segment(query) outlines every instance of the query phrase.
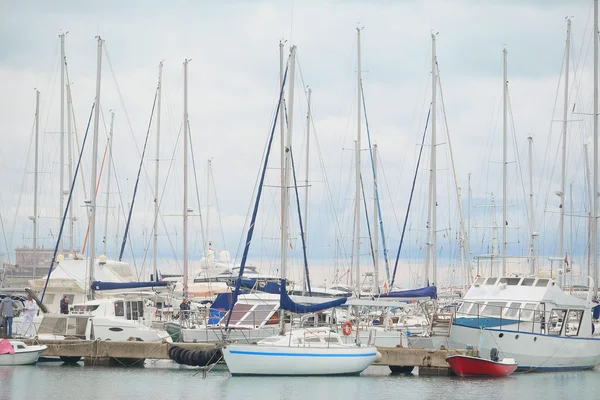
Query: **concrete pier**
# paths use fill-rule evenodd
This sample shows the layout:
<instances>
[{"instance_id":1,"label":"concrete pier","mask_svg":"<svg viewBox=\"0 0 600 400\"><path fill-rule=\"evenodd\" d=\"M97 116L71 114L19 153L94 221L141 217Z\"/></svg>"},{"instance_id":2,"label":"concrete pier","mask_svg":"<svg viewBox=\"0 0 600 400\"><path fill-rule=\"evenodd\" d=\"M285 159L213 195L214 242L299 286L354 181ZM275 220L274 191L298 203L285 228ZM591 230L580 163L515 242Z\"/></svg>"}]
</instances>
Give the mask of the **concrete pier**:
<instances>
[{"instance_id":1,"label":"concrete pier","mask_svg":"<svg viewBox=\"0 0 600 400\"><path fill-rule=\"evenodd\" d=\"M168 343L129 341L125 342L107 341L53 340L36 340L30 339L25 342L31 344L41 344L49 346L42 356L73 357L83 357L86 364L91 365L110 365L109 360L126 360L128 364L135 364L145 359L169 359L169 348L176 346L195 351L211 349L217 345L210 343ZM402 367L419 367L419 375L448 375L452 373L445 359L448 355L461 354L472 356L478 356L478 351L473 349L467 350L425 349L401 347L377 347L382 356L382 360L374 365ZM117 365L125 363L117 361Z\"/></svg>"}]
</instances>

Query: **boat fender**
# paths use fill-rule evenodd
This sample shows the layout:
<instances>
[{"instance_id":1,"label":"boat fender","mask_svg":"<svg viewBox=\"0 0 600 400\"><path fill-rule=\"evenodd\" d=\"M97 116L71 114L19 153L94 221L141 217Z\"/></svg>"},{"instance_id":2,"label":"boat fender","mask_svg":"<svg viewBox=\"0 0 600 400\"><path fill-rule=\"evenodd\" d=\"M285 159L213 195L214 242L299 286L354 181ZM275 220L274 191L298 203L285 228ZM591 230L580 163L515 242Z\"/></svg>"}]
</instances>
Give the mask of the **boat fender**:
<instances>
[{"instance_id":1,"label":"boat fender","mask_svg":"<svg viewBox=\"0 0 600 400\"><path fill-rule=\"evenodd\" d=\"M352 333L352 324L350 321L346 321L342 326L342 331L345 336L350 336Z\"/></svg>"},{"instance_id":2,"label":"boat fender","mask_svg":"<svg viewBox=\"0 0 600 400\"><path fill-rule=\"evenodd\" d=\"M376 353L376 358L375 362L377 363L381 362L382 358L383 358L382 355L378 350Z\"/></svg>"},{"instance_id":3,"label":"boat fender","mask_svg":"<svg viewBox=\"0 0 600 400\"><path fill-rule=\"evenodd\" d=\"M596 324L592 323L592 328L591 326L592 330L592 335L594 335L595 331L595 325Z\"/></svg>"}]
</instances>

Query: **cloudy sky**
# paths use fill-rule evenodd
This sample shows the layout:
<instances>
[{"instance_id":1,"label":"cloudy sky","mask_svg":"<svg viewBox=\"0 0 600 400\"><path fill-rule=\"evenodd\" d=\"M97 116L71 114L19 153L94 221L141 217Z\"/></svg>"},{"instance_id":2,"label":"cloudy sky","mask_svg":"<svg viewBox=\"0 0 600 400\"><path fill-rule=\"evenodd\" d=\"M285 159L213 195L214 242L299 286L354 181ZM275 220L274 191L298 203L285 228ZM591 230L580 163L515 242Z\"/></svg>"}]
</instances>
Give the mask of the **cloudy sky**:
<instances>
[{"instance_id":1,"label":"cloudy sky","mask_svg":"<svg viewBox=\"0 0 600 400\"><path fill-rule=\"evenodd\" d=\"M115 111L113 166L108 224L108 255L115 256L116 242L121 240L156 91L159 61L164 60L160 160L161 221L159 227L159 254L164 268L180 269L182 256L183 158L183 59L189 59L189 117L198 186L190 165L189 204L197 215L199 196L204 223L209 220L208 236L218 250L226 249L239 261L256 181L278 98L279 42L284 39L286 60L291 43L297 47L293 137L298 179L304 182L306 171L306 85L312 89L308 232L309 257L323 279L343 274L350 264L354 196L353 149L356 133L356 27L362 27L362 72L366 107L372 140L380 149L380 194L386 241L394 264L431 96L431 32L437 32L437 54L446 116L438 92L438 249L440 264L451 277L459 264L457 204L449 155L449 133L466 217L471 217L471 250L474 255L492 251L495 224L502 227L502 48L507 46L510 101L508 159L508 193L509 255L527 255L529 238L527 137L533 137L535 220L540 255L557 255L560 176L560 140L564 90L562 77L567 15L573 19L568 109L567 190L565 209L571 214L569 184L573 183L573 217L565 220L565 249L577 263L586 264L587 219L580 217L589 211L583 148L592 138L591 103L593 2L588 0L564 1L253 1L194 2L190 1L106 1L95 4L72 1L0 2L0 138L0 161L3 186L0 197L3 232L0 248L13 257L14 247L32 246L33 182L33 147L35 88L41 91L40 131L39 244L52 248L59 231L60 33L66 31L66 56L73 95L74 121L81 144L95 93L97 35L104 40L101 105L100 158L106 145L111 110ZM131 244L123 258L140 268L150 266L157 121L153 118L130 230ZM264 270L274 272L279 268L279 139L276 135L250 259ZM430 133L428 129L400 264L406 285L421 279L425 250ZM86 227L83 184L78 179L74 189L75 247L81 249ZM204 254L199 217L190 217L190 259L198 260ZM294 201L289 253L296 270L301 263L301 246ZM369 220L373 214L373 181L367 151L361 151ZM98 198L98 238L103 238L107 175L103 175ZM89 198L91 167L91 137L82 156L82 175ZM361 249L363 269L373 270L363 212ZM469 174L471 178L471 208L467 207ZM212 159L212 178L208 179L207 160ZM298 192L304 208L304 183ZM362 149L368 149L364 125ZM101 239L97 251L105 251Z\"/></svg>"}]
</instances>

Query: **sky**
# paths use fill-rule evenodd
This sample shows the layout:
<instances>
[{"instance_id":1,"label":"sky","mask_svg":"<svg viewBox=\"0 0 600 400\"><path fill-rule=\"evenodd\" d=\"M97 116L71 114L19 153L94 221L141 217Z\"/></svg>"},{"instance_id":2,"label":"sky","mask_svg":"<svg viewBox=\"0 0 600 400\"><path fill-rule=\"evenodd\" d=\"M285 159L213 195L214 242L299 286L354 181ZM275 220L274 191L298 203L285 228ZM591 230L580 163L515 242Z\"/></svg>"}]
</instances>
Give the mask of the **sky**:
<instances>
[{"instance_id":1,"label":"sky","mask_svg":"<svg viewBox=\"0 0 600 400\"><path fill-rule=\"evenodd\" d=\"M379 148L378 178L382 219L392 269L395 261L423 133L425 142L399 264L404 285L424 280L431 125L425 130L431 95L431 35L435 34L441 87L437 99L437 248L440 265L448 276L459 275L459 215L449 147L450 143L473 255L492 252L495 225L502 244L502 49L507 48L509 93L507 187L508 255L527 256L530 238L528 136L533 138L534 213L537 253L542 259L558 255L561 174L560 142L563 116L566 16L573 20L568 97L565 242L563 251L576 263L587 264L587 232L589 204L582 145L592 142L592 1L290 1L145 1L85 3L74 1L0 2L0 135L1 213L3 228L0 250L11 258L15 247L32 246L34 147L35 89L40 90L38 244L53 248L60 228L60 32L66 32L66 57L78 140L81 145L95 95L97 36L103 39L100 140L100 160L107 143L111 109L115 111L110 198L106 208L107 171L99 187L97 214L97 253L104 253L104 225L108 220L106 253L113 258L121 243L147 133L148 140L130 225L129 240L123 259L141 268L151 266L155 168L158 148L160 205L159 262L165 269L181 269L183 234L183 61L188 58L188 99L191 146L188 182L190 260L197 260L203 256L203 229L217 250L227 249L235 260L240 260L265 148L273 123L279 91L279 43L283 41L285 61L291 45L297 46L295 96L292 107L293 143L302 214L305 206L306 178L307 85L312 89L308 190L308 258L322 280L345 274L351 263L354 205L354 143L357 133L357 26L361 33L361 68L366 111L371 139ZM280 269L280 139L277 127L249 259L267 273ZM92 156L92 128L73 193L73 207L76 216L74 246L81 250L87 226L84 200L89 198ZM373 179L364 118L362 114L362 174L369 219L373 224ZM299 275L303 255L293 191L288 253L293 274ZM158 147L156 114L151 119L160 62L163 61L161 134ZM361 262L363 270L373 270L363 208L361 220Z\"/></svg>"}]
</instances>

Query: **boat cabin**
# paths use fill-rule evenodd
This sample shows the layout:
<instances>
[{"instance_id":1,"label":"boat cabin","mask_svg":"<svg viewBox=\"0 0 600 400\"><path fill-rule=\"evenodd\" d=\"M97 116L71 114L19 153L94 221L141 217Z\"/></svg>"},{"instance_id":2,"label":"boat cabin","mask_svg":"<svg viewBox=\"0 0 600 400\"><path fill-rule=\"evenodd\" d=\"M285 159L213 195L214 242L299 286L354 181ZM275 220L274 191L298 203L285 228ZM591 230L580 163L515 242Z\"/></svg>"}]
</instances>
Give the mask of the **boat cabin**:
<instances>
[{"instance_id":1,"label":"boat cabin","mask_svg":"<svg viewBox=\"0 0 600 400\"><path fill-rule=\"evenodd\" d=\"M593 329L591 318L591 297L587 300L576 297L563 292L554 280L546 278L526 277L481 277L476 279L465 295L462 303L456 314L455 324L464 326L486 328L493 328L561 336L577 336L590 337Z\"/></svg>"}]
</instances>

